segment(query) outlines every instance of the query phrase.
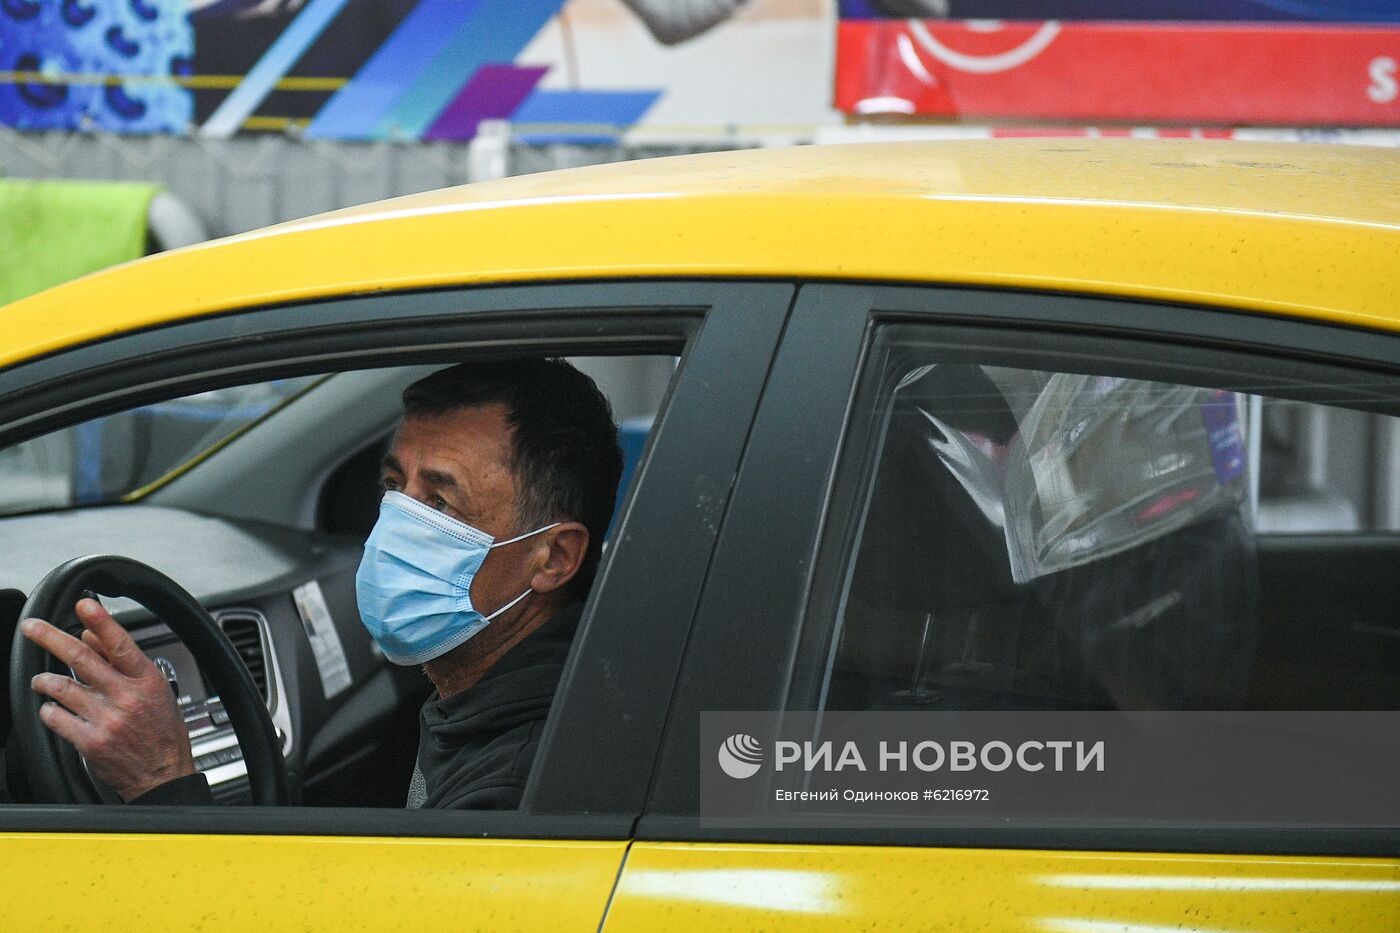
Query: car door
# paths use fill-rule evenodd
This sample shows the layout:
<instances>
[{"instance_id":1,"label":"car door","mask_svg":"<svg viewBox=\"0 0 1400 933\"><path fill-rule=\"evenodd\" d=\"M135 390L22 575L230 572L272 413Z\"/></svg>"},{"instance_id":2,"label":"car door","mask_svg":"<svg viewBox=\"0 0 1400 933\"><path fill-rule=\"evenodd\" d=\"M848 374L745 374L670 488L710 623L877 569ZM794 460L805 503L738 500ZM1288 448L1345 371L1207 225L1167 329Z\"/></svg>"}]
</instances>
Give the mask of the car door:
<instances>
[{"instance_id":1,"label":"car door","mask_svg":"<svg viewBox=\"0 0 1400 933\"><path fill-rule=\"evenodd\" d=\"M945 930L1378 930L1400 926L1400 832L1393 790L1400 638L1392 608L1399 595L1394 568L1400 535L1384 522L1354 539L1266 534L1290 508L1286 488L1269 485L1268 406L1359 418L1387 438L1400 414L1400 345L1394 336L1214 310L1015 292L803 285L758 415L685 657L653 787L604 925L611 932L679 925L776 929L905 927ZM1245 725L1219 759L1176 760L1165 750L1108 795L1030 789L998 811L999 788L1026 788L1036 775L929 769L916 802L871 813L846 797L877 768L869 755L859 771L792 749L797 784L776 775L783 752L770 735L834 735L844 718L933 715L953 730L988 720L1008 730L1068 711L1109 727L1157 715L1184 749L1225 720ZM1068 483L1050 445L1033 446L1029 416L1063 425L1085 455L1070 461L1077 496L1092 485L1142 506L1098 540L1103 553L1063 561L1050 504ZM1364 439L1330 452L1388 488L1395 474ZM1115 442L1086 447L1104 424L1168 426L1178 448L1151 447L1125 427ZM1118 481L1145 448L1172 455L1141 476L1145 497ZM1352 730L1363 737L1354 760L1330 761L1328 741ZM991 802L929 802L928 793L975 789L992 785ZM1303 740L1270 747L1263 737L1276 724L1304 722ZM1013 561L1011 527L1029 527L1039 547ZM835 795L836 803L784 803L791 788ZM1190 484L1151 486L1179 468ZM1250 760L1288 750L1275 769ZM1108 773L1125 761L1110 738ZM1344 573L1344 553L1370 555ZM1291 709L1319 720L1281 720ZM1160 521L1160 535L1133 538ZM1172 780L1201 786L1179 793Z\"/></svg>"},{"instance_id":2,"label":"car door","mask_svg":"<svg viewBox=\"0 0 1400 933\"><path fill-rule=\"evenodd\" d=\"M679 356L676 374L595 583L522 805L518 812L433 812L367 808L152 808L13 804L0 806L0 852L7 923L45 928L192 928L208 925L286 929L503 927L517 929L597 929L645 794L670 692L722 513L794 289L788 285L657 282L392 294L232 313L111 337L0 371L0 447L125 407L240 382L366 365L469 360L479 355L663 352Z\"/></svg>"}]
</instances>

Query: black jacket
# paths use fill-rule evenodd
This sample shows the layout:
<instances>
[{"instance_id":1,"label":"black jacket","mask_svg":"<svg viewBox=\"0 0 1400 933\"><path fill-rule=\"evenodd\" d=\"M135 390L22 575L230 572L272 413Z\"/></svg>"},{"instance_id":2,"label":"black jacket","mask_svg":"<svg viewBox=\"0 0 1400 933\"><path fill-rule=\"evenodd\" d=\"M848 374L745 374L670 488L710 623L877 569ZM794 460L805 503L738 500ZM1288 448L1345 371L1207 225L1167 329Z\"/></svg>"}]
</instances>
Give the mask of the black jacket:
<instances>
[{"instance_id":1,"label":"black jacket","mask_svg":"<svg viewBox=\"0 0 1400 933\"><path fill-rule=\"evenodd\" d=\"M582 603L571 603L510 650L472 688L445 699L430 697L420 713L420 743L417 760L428 791L425 809L517 809L582 611ZM213 805L214 799L202 773L173 780L129 801L133 804L180 805Z\"/></svg>"},{"instance_id":2,"label":"black jacket","mask_svg":"<svg viewBox=\"0 0 1400 933\"><path fill-rule=\"evenodd\" d=\"M540 742L545 723L583 607L578 602L565 607L509 651L472 688L442 700L433 695L425 704L420 715L420 742L417 760L427 788L426 809L517 809Z\"/></svg>"}]
</instances>

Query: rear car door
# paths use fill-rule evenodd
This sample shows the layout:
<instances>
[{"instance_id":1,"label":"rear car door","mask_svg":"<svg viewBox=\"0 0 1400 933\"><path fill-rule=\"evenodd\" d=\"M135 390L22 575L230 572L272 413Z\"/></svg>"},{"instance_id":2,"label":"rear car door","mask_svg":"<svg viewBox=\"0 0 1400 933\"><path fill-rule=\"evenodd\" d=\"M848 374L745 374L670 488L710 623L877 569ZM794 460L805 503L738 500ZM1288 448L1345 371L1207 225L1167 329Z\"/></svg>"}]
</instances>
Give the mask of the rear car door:
<instances>
[{"instance_id":1,"label":"rear car door","mask_svg":"<svg viewBox=\"0 0 1400 933\"><path fill-rule=\"evenodd\" d=\"M810 285L802 287L757 418L686 654L651 795L610 907L606 929L626 932L676 923L773 929L915 927L941 930L1390 929L1400 925L1400 827L1393 791L1400 720L1400 632L1395 619L1400 529L1387 515L1397 474L1383 444L1400 423L1400 345L1395 336L1215 310L1007 292ZM984 763L964 773L930 767L914 800L871 811L845 793L862 789L876 761L842 771L815 741L887 715L932 717L946 731L1050 722L1065 713L1129 733L1163 727L1161 749L1108 742L1108 783L1048 786ZM1348 445L1340 429L1322 454L1351 507L1351 529L1341 533L1290 477L1294 422L1321 417L1356 429ZM1171 757L1224 724L1234 738L1215 760ZM816 761L793 742L781 775L776 735L813 737ZM1333 740L1359 757L1335 760ZM1273 770L1256 760L1290 752ZM816 792L816 804L782 794Z\"/></svg>"},{"instance_id":2,"label":"rear car door","mask_svg":"<svg viewBox=\"0 0 1400 933\"><path fill-rule=\"evenodd\" d=\"M666 403L649 440L588 603L519 812L435 812L343 807L146 808L9 804L0 807L0 856L8 867L1 885L10 922L38 927L191 928L208 923L272 929L428 928L490 925L516 929L597 929L645 794L675 673L741 452L794 290L790 286L651 282L622 285L539 286L387 295L233 313L122 335L0 371L0 447L137 404L243 382L362 366L454 362L484 356L660 352L680 357ZM303 734L288 758L293 771L317 736ZM300 628L276 637L309 653Z\"/></svg>"}]
</instances>

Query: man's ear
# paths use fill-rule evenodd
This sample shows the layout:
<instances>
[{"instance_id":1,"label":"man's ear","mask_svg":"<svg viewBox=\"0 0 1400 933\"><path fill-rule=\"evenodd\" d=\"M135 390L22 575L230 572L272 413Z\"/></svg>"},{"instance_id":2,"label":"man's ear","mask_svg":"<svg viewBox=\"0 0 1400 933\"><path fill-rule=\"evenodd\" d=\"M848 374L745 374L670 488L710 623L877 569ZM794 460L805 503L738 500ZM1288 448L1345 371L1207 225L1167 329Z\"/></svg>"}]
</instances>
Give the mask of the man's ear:
<instances>
[{"instance_id":1,"label":"man's ear","mask_svg":"<svg viewBox=\"0 0 1400 933\"><path fill-rule=\"evenodd\" d=\"M576 522L565 522L541 534L541 545L547 549L543 563L538 566L530 582L531 589L539 593L548 593L563 588L577 574L587 553L590 539L589 531L583 524Z\"/></svg>"}]
</instances>

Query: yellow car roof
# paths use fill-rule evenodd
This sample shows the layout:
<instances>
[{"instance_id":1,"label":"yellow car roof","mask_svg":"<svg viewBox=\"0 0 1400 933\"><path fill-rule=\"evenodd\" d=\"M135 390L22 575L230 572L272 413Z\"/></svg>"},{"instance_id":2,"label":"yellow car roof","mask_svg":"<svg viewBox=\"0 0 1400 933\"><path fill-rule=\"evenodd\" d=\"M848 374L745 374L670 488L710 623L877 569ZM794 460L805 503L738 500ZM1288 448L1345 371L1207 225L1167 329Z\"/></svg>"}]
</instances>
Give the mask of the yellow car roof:
<instances>
[{"instance_id":1,"label":"yellow car roof","mask_svg":"<svg viewBox=\"0 0 1400 933\"><path fill-rule=\"evenodd\" d=\"M124 264L1 308L0 366L128 330L231 309L353 294L470 284L674 276L896 281L1046 289L1221 305L1400 330L1400 154L1390 150L1321 145L1194 141L1073 139L870 144L730 152L596 166L445 189L330 213Z\"/></svg>"}]
</instances>

